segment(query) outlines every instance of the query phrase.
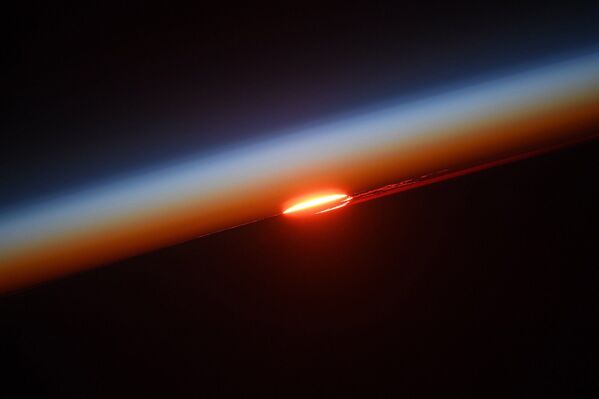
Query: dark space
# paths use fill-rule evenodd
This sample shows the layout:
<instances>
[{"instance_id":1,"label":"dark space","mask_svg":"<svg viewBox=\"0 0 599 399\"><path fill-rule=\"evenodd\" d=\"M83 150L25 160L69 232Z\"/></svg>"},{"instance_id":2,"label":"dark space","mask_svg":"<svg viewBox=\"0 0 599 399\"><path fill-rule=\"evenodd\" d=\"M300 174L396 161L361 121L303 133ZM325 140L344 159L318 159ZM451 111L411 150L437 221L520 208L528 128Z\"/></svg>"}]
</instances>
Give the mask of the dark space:
<instances>
[{"instance_id":1,"label":"dark space","mask_svg":"<svg viewBox=\"0 0 599 399\"><path fill-rule=\"evenodd\" d=\"M599 6L595 2L568 4L562 2L512 6L448 4L436 7L412 4L393 7L357 5L273 7L264 6L228 7L179 7L153 6L144 4L64 6L55 3L11 11L8 36L14 46L6 47L7 113L0 123L4 136L0 148L0 212L14 206L191 157L200 156L341 116L390 101L417 98L540 65L596 48L599 42Z\"/></svg>"},{"instance_id":2,"label":"dark space","mask_svg":"<svg viewBox=\"0 0 599 399\"><path fill-rule=\"evenodd\" d=\"M559 392L569 397L596 396L599 391L597 340L599 203L598 175L599 143L595 140L533 158L302 220L275 218L229 230L0 298L1 396L74 397L377 397L463 395L529 397ZM456 5L442 9L408 7L395 10L350 8L347 4L334 8L220 10L110 9L103 7L82 11L50 7L33 13L15 12L15 49L9 65L9 116L3 123L1 207L8 207L185 156L212 151L289 126L302 125L348 109L504 71L599 43L598 6L551 6L475 10Z\"/></svg>"}]
</instances>

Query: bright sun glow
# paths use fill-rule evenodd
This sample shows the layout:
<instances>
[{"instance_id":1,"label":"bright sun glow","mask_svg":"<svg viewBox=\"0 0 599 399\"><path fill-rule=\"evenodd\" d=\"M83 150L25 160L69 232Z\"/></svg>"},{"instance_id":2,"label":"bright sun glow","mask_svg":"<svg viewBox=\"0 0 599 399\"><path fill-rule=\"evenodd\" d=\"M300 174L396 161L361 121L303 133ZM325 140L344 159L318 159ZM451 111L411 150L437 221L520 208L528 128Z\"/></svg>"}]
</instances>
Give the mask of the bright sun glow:
<instances>
[{"instance_id":1,"label":"bright sun glow","mask_svg":"<svg viewBox=\"0 0 599 399\"><path fill-rule=\"evenodd\" d=\"M334 202L337 203L343 201L347 201L352 198L345 194L333 194L329 195L321 196L302 201L290 207L283 211L284 214L288 214L305 210L312 208L321 206L325 204ZM331 210L340 206L338 205L333 208L328 208Z\"/></svg>"}]
</instances>

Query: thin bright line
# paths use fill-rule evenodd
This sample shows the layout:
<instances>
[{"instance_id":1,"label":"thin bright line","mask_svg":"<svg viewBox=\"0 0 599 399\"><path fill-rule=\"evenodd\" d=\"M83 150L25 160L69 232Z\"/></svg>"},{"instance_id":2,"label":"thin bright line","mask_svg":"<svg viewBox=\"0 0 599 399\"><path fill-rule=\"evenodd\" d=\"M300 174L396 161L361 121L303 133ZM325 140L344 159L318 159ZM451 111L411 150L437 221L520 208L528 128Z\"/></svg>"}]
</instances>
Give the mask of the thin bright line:
<instances>
[{"instance_id":1,"label":"thin bright line","mask_svg":"<svg viewBox=\"0 0 599 399\"><path fill-rule=\"evenodd\" d=\"M344 202L340 204L330 208L325 209L321 211L317 212L317 214L320 214L335 210L343 207L349 204L349 199Z\"/></svg>"}]
</instances>

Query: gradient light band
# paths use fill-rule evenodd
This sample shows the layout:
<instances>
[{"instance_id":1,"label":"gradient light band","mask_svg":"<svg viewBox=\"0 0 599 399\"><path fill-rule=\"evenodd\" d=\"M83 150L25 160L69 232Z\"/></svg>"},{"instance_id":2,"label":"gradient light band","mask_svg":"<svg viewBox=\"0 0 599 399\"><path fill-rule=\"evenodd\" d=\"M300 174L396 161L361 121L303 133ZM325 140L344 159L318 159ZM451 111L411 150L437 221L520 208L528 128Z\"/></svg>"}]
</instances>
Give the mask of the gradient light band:
<instances>
[{"instance_id":1,"label":"gradient light band","mask_svg":"<svg viewBox=\"0 0 599 399\"><path fill-rule=\"evenodd\" d=\"M350 195L395 182L405 177L492 160L579 138L571 127L595 126L599 120L599 53L574 59L412 102L404 103L289 134L210 157L198 159L120 180L58 198L12 210L0 216L0 292L7 292L115 260L277 214L286 200L315 191L333 189Z\"/></svg>"}]
</instances>

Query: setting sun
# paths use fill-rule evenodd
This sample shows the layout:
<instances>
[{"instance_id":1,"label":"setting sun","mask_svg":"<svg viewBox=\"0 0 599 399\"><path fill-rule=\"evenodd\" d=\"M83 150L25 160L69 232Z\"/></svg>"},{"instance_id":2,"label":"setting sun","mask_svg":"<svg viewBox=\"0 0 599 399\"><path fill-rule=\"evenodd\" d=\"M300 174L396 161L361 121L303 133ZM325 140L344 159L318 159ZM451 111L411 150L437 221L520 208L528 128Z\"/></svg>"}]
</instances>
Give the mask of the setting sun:
<instances>
[{"instance_id":1,"label":"setting sun","mask_svg":"<svg viewBox=\"0 0 599 399\"><path fill-rule=\"evenodd\" d=\"M352 198L346 194L337 193L339 194L332 194L313 197L296 203L283 211L283 214L290 214L308 210L316 212L313 213L321 213L345 206Z\"/></svg>"}]
</instances>

